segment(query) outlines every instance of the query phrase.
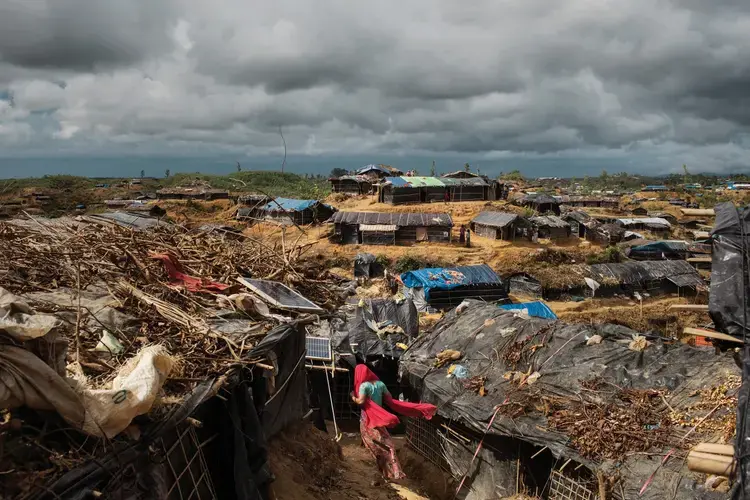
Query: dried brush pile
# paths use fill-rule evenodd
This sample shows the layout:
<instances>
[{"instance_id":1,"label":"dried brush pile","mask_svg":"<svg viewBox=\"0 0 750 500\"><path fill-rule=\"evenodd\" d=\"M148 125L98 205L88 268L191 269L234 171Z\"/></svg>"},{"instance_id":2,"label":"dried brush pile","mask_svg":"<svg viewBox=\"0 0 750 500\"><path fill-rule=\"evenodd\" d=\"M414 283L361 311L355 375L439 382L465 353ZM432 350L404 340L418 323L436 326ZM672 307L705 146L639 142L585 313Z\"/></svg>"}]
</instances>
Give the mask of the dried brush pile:
<instances>
[{"instance_id":1,"label":"dried brush pile","mask_svg":"<svg viewBox=\"0 0 750 500\"><path fill-rule=\"evenodd\" d=\"M243 351L250 350L272 325L269 320L256 317L257 327L252 334L240 340L217 333L208 326L209 320L217 318L217 294L208 292L189 292L172 284L162 262L151 257L155 254L168 254L179 262L184 273L211 282L217 282L232 286L222 294L246 291L234 281L239 276L281 281L323 307L334 308L339 298L331 291L339 282L316 264L302 261L309 246L283 241L277 246L250 238L232 239L215 232L192 232L169 226L140 231L117 225L68 219L64 223L32 218L21 223L0 222L0 275L3 287L21 296L30 292L51 292L66 288L74 295L92 286L105 287L117 304L117 310L140 321L140 331L134 337L111 331L126 349L114 359L106 362L85 358L99 341L99 335L86 331L82 317L91 312L72 306L75 318L68 326L71 341L87 376L105 377L143 345L160 343L181 360L185 380L196 380L209 374L222 373L228 366L241 362ZM35 303L38 312L60 313L60 307Z\"/></svg>"}]
</instances>

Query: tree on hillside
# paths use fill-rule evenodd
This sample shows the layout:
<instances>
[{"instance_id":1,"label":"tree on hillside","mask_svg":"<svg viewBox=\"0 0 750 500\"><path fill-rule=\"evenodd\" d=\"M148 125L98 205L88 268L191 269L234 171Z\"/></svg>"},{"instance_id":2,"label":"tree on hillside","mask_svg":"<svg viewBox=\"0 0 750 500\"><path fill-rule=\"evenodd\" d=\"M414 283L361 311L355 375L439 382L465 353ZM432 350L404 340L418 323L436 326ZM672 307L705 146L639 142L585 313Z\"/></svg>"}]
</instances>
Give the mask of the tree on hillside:
<instances>
[{"instance_id":1,"label":"tree on hillside","mask_svg":"<svg viewBox=\"0 0 750 500\"><path fill-rule=\"evenodd\" d=\"M333 168L330 173L331 177L340 177L348 174L348 170L341 168Z\"/></svg>"},{"instance_id":2,"label":"tree on hillside","mask_svg":"<svg viewBox=\"0 0 750 500\"><path fill-rule=\"evenodd\" d=\"M683 183L688 184L689 182L689 175L690 175L687 167L684 163L682 166L684 173Z\"/></svg>"},{"instance_id":3,"label":"tree on hillside","mask_svg":"<svg viewBox=\"0 0 750 500\"><path fill-rule=\"evenodd\" d=\"M604 169L603 169L600 176L602 179L606 181L608 178L609 177L607 171Z\"/></svg>"},{"instance_id":4,"label":"tree on hillside","mask_svg":"<svg viewBox=\"0 0 750 500\"><path fill-rule=\"evenodd\" d=\"M434 160L432 161L431 172L431 176L435 177L436 175L436 164Z\"/></svg>"},{"instance_id":5,"label":"tree on hillside","mask_svg":"<svg viewBox=\"0 0 750 500\"><path fill-rule=\"evenodd\" d=\"M165 178L169 178L170 174L170 169L166 169L165 172Z\"/></svg>"},{"instance_id":6,"label":"tree on hillside","mask_svg":"<svg viewBox=\"0 0 750 500\"><path fill-rule=\"evenodd\" d=\"M242 170L241 166L239 162L236 163L237 172L241 172Z\"/></svg>"},{"instance_id":7,"label":"tree on hillside","mask_svg":"<svg viewBox=\"0 0 750 500\"><path fill-rule=\"evenodd\" d=\"M145 176L145 170L141 170L140 175L140 176L142 180Z\"/></svg>"},{"instance_id":8,"label":"tree on hillside","mask_svg":"<svg viewBox=\"0 0 750 500\"><path fill-rule=\"evenodd\" d=\"M469 163L465 163L464 168L466 172L469 172L471 167Z\"/></svg>"}]
</instances>

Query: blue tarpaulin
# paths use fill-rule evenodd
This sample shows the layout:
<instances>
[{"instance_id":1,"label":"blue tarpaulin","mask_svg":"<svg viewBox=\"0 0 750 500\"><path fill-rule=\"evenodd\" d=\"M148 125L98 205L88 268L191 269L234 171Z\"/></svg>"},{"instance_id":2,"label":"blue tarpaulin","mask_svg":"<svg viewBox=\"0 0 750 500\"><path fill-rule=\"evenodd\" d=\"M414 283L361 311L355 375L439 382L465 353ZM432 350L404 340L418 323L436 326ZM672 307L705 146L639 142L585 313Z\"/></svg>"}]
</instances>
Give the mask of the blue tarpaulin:
<instances>
[{"instance_id":1,"label":"blue tarpaulin","mask_svg":"<svg viewBox=\"0 0 750 500\"><path fill-rule=\"evenodd\" d=\"M538 317L548 319L558 319L554 312L542 301L534 301L532 302L514 304L501 304L499 307L506 310L526 310L529 316Z\"/></svg>"},{"instance_id":2,"label":"blue tarpaulin","mask_svg":"<svg viewBox=\"0 0 750 500\"><path fill-rule=\"evenodd\" d=\"M299 211L303 211L321 202L317 200L304 200L283 198L279 197L264 206L262 210L269 211L285 211L290 212Z\"/></svg>"},{"instance_id":3,"label":"blue tarpaulin","mask_svg":"<svg viewBox=\"0 0 750 500\"><path fill-rule=\"evenodd\" d=\"M469 266L461 266L454 268L429 268L412 271L401 274L400 279L405 286L411 288L424 288L425 299L429 299L429 293L431 289L450 290L461 286L483 284L489 284L502 283L499 277L487 264L481 265Z\"/></svg>"}]
</instances>

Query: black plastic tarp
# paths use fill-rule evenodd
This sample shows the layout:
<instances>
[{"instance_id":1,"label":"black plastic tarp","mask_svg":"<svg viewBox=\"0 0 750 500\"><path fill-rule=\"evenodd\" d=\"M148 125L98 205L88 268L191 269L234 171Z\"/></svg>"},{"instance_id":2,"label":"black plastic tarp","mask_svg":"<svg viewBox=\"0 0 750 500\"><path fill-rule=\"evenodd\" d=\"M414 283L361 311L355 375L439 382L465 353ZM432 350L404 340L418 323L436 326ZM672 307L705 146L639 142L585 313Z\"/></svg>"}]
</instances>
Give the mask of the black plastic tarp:
<instances>
[{"instance_id":1,"label":"black plastic tarp","mask_svg":"<svg viewBox=\"0 0 750 500\"><path fill-rule=\"evenodd\" d=\"M452 311L429 333L421 335L400 358L401 382L412 387L422 400L436 404L441 417L455 421L474 431L484 432L498 405L512 405L518 399L544 396L577 400L587 392L583 381L598 380L615 387L643 389L667 388L671 405L678 410L694 403L693 393L709 381L717 381L726 376L739 374L731 355L715 356L711 350L682 345L666 346L658 342L641 352L629 350L628 343L636 332L618 325L580 325L535 318L523 319L494 306L472 301L462 314ZM570 436L553 429L542 411L533 409L513 418L498 412L489 433L516 438L539 447L546 447L557 457L571 458L595 469L599 464L583 457L571 445ZM463 365L471 376L485 376L487 395L483 397L466 389L456 379L446 377L447 367L434 368L435 356L445 349L459 350L463 355L457 363ZM636 498L643 483L657 465L634 454L623 458L624 466L620 470L626 498ZM642 498L661 499L668 491L671 496L677 476L658 473ZM521 389L503 376L512 369L525 373L539 372L542 376L532 385ZM521 342L528 347L515 367L508 360L508 350ZM587 345L587 339L599 334L603 339L600 344ZM681 487L675 498L695 498L682 493L688 489Z\"/></svg>"},{"instance_id":2,"label":"black plastic tarp","mask_svg":"<svg viewBox=\"0 0 750 500\"><path fill-rule=\"evenodd\" d=\"M398 301L390 299L363 299L355 308L353 317L349 317L349 343L357 346L353 349L365 359L369 356L382 356L399 357L403 350L395 345L399 343L408 344L410 340L418 335L419 329L418 313L413 301L409 298Z\"/></svg>"},{"instance_id":3,"label":"black plastic tarp","mask_svg":"<svg viewBox=\"0 0 750 500\"><path fill-rule=\"evenodd\" d=\"M373 277L382 276L384 272L384 267L378 263L375 255L368 253L361 253L356 255L354 262L354 274L355 278L358 277L372 278Z\"/></svg>"},{"instance_id":4,"label":"black plastic tarp","mask_svg":"<svg viewBox=\"0 0 750 500\"><path fill-rule=\"evenodd\" d=\"M709 312L718 330L743 339L750 330L747 323L750 318L750 302L748 296L750 289L750 280L748 273L750 258L750 207L737 208L731 203L725 203L715 206L716 222L711 234L712 246L712 257L711 280L709 300Z\"/></svg>"}]
</instances>

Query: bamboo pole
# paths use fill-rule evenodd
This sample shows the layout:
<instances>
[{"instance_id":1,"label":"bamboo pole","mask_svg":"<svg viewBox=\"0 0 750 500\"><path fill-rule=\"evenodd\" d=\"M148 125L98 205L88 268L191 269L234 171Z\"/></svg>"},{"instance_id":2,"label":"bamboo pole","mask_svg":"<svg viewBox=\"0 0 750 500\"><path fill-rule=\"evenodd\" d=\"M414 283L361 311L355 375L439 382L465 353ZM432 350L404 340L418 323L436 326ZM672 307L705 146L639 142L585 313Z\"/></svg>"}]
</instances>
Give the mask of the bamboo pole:
<instances>
[{"instance_id":1,"label":"bamboo pole","mask_svg":"<svg viewBox=\"0 0 750 500\"><path fill-rule=\"evenodd\" d=\"M710 330L703 329L690 327L685 327L683 333L690 335L703 336L709 338L713 338L738 343L743 343L743 341L732 336L723 333Z\"/></svg>"}]
</instances>

